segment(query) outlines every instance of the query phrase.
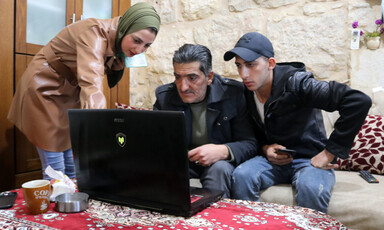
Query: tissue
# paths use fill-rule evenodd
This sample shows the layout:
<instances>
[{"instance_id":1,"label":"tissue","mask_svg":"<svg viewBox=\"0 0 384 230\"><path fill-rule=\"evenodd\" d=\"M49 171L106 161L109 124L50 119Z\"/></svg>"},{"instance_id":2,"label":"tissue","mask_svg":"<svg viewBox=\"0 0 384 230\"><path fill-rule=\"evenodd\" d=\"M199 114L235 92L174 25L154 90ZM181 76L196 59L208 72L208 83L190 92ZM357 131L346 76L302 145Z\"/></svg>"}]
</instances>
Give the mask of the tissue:
<instances>
[{"instance_id":1,"label":"tissue","mask_svg":"<svg viewBox=\"0 0 384 230\"><path fill-rule=\"evenodd\" d=\"M45 172L49 177L53 178L51 181L52 186L52 190L50 198L50 201L55 201L56 196L57 196L64 193L74 193L76 190L76 186L72 180L66 175L64 175L61 171L57 171L55 170L50 166L48 166L45 171Z\"/></svg>"}]
</instances>

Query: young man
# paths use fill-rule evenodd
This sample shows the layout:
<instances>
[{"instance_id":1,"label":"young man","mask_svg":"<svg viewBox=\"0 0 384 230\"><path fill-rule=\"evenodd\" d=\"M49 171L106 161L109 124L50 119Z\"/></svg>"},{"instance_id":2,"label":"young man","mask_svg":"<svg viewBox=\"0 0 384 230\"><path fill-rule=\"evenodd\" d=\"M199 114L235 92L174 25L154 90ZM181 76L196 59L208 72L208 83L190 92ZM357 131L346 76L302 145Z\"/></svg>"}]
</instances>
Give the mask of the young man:
<instances>
[{"instance_id":1,"label":"young man","mask_svg":"<svg viewBox=\"0 0 384 230\"><path fill-rule=\"evenodd\" d=\"M283 63L275 63L273 46L268 38L258 33L248 33L243 35L232 50L226 52L224 56L225 62L234 58L239 73L247 89L245 92L248 109L259 144L260 155L242 164L236 168L233 174L233 199L259 200L259 191L276 184L292 183L296 190L296 200L298 205L326 212L335 181L334 170L337 166L334 162L338 156L343 159L347 158L355 136L361 128L371 104L370 98L366 95L343 84L332 81L328 82L316 80L312 73L306 71L304 64L299 62ZM327 140L321 110L332 111L339 111L340 117L336 122L332 133ZM280 149L287 149L296 150L295 154L281 151Z\"/></svg>"},{"instance_id":2,"label":"young man","mask_svg":"<svg viewBox=\"0 0 384 230\"><path fill-rule=\"evenodd\" d=\"M174 53L173 62L175 82L161 86L156 89L156 101L154 105L154 110L163 110L184 111L186 120L187 142L189 146L190 174L191 178L199 178L204 188L224 191L224 197L230 197L231 177L234 167L256 155L256 141L247 115L242 83L221 77L212 71L212 59L210 50L206 46L185 44Z\"/></svg>"}]
</instances>

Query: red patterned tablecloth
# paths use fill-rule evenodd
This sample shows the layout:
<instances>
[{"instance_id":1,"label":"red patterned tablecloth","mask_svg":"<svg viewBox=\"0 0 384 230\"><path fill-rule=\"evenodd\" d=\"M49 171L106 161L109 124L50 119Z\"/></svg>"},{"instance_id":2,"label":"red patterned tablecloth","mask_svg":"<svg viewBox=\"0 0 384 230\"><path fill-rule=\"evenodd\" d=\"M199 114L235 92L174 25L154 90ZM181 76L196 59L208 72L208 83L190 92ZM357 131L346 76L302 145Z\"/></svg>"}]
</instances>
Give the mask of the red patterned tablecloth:
<instances>
[{"instance_id":1,"label":"red patterned tablecloth","mask_svg":"<svg viewBox=\"0 0 384 230\"><path fill-rule=\"evenodd\" d=\"M269 203L244 201L228 199L223 199L204 210L189 218L179 217L141 210L94 200L89 200L89 207L86 211L79 213L59 213L54 210L54 203L51 203L49 211L46 213L38 215L29 215L27 209L21 190L15 190L19 193L14 206L10 209L0 210L0 229L21 229L25 230L46 229L87 229L91 230L102 229L128 229L151 230L223 229L338 229L347 229L344 225L330 216L314 210L293 206L288 206Z\"/></svg>"}]
</instances>

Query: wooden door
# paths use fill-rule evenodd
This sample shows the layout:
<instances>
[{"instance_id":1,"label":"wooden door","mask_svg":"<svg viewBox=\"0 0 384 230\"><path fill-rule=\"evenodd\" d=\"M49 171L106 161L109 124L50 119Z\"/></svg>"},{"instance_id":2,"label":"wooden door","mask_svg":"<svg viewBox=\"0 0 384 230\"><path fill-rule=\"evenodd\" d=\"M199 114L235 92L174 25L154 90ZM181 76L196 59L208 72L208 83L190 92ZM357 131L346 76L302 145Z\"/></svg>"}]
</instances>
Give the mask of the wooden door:
<instances>
[{"instance_id":1,"label":"wooden door","mask_svg":"<svg viewBox=\"0 0 384 230\"><path fill-rule=\"evenodd\" d=\"M125 68L124 74L121 80L118 84L118 85L114 87L111 91L110 102L111 108L115 108L115 102L119 102L122 103L129 105L130 103L130 82L129 69ZM129 9L131 5L131 0L120 0L118 6L118 15L123 15L127 9Z\"/></svg>"},{"instance_id":2,"label":"wooden door","mask_svg":"<svg viewBox=\"0 0 384 230\"><path fill-rule=\"evenodd\" d=\"M0 30L2 37L0 40L0 77L1 81L0 88L0 96L1 100L0 107L0 192L6 190L14 188L14 173L15 169L14 162L15 155L14 154L14 129L12 123L7 120L7 114L13 98L13 86L14 82L13 75L14 62L13 58L14 50L14 32L13 34L14 26L14 0L9 0L5 1L0 0L0 19L1 23Z\"/></svg>"},{"instance_id":3,"label":"wooden door","mask_svg":"<svg viewBox=\"0 0 384 230\"><path fill-rule=\"evenodd\" d=\"M32 43L28 43L27 38L27 0L16 0L16 17L15 38L16 42L15 46L16 50L16 53L34 55L44 46ZM65 0L66 4L66 17L63 22L63 29L67 25L71 24L72 22L71 16L75 10L75 0Z\"/></svg>"}]
</instances>

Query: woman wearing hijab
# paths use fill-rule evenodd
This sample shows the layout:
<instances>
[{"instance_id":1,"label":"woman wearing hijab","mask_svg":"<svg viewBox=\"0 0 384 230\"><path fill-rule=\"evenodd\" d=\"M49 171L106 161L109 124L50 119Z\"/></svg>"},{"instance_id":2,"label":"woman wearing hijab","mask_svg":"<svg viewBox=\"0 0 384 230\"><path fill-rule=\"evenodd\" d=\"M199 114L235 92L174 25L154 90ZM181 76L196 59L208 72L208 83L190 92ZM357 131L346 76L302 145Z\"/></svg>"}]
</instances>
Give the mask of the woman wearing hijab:
<instances>
[{"instance_id":1,"label":"woman wearing hijab","mask_svg":"<svg viewBox=\"0 0 384 230\"><path fill-rule=\"evenodd\" d=\"M75 171L71 146L67 113L67 109L106 109L106 101L103 91L103 82L104 74L107 74L108 84L110 88L114 87L121 79L124 69L124 58L132 57L145 51L154 41L160 26L160 18L155 9L144 1L134 5L126 11L123 16L105 20L97 19L86 19L67 26L36 54L24 73L16 90L12 104L7 118L18 127L24 134L37 148L42 165L44 179L51 179L44 172L48 164L55 170L61 171L70 178L75 178Z\"/></svg>"}]
</instances>

